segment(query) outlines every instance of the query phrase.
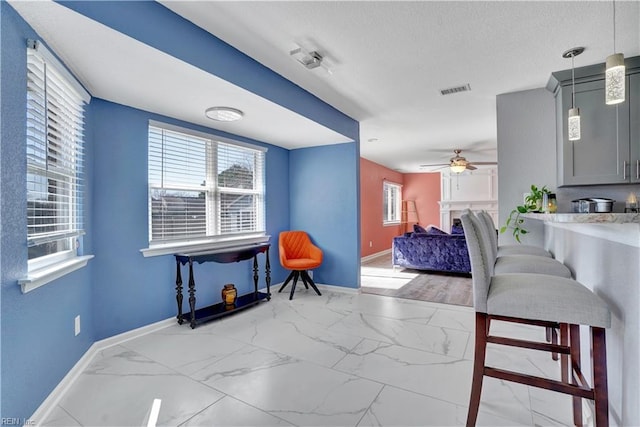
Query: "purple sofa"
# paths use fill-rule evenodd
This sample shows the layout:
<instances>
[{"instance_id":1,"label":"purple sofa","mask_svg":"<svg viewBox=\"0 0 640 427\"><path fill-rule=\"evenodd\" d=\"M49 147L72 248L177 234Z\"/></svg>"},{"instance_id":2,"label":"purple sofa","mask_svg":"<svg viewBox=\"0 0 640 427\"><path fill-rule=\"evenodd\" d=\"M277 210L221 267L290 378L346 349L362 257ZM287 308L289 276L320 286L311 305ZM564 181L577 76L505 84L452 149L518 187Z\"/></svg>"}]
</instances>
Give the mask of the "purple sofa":
<instances>
[{"instance_id":1,"label":"purple sofa","mask_svg":"<svg viewBox=\"0 0 640 427\"><path fill-rule=\"evenodd\" d=\"M464 234L462 233L449 234L433 227L426 232L416 232L406 233L401 236L394 237L392 248L392 264L396 266L420 270L470 274L471 270L469 255Z\"/></svg>"}]
</instances>

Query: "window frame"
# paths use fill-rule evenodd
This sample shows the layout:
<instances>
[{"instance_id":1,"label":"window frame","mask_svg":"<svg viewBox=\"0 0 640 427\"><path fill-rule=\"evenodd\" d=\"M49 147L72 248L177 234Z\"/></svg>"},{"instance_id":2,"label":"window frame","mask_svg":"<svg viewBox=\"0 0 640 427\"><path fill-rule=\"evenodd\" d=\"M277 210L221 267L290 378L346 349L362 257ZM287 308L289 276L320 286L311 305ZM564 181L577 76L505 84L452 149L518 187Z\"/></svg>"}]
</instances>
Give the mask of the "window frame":
<instances>
[{"instance_id":1,"label":"window frame","mask_svg":"<svg viewBox=\"0 0 640 427\"><path fill-rule=\"evenodd\" d=\"M383 226L393 226L401 224L402 191L402 185L397 183L385 180L383 183L382 206L382 214Z\"/></svg>"},{"instance_id":2,"label":"window frame","mask_svg":"<svg viewBox=\"0 0 640 427\"><path fill-rule=\"evenodd\" d=\"M207 210L206 227L207 231L206 236L160 241L152 241L152 189L159 187L152 185L149 169L147 174L148 180L147 185L148 191L147 198L148 214L148 247L140 250L145 257L188 252L220 250L228 248L268 242L270 236L266 234L266 156L267 148L233 139L153 120L149 120L148 128L150 133L152 127L182 134L209 141L211 145L207 144L206 157L212 156L206 170L207 182L205 193ZM260 153L262 160L260 167L255 169L256 173L260 173L259 186L253 190L227 188L218 186L218 178L215 172L217 168L217 148L220 144L224 144L247 149ZM220 226L220 194L255 194L258 198L256 212L256 225L263 230L223 234L213 234ZM147 148L151 143L147 141ZM185 188L183 190L194 190ZM215 216L209 218L210 214Z\"/></svg>"},{"instance_id":3,"label":"window frame","mask_svg":"<svg viewBox=\"0 0 640 427\"><path fill-rule=\"evenodd\" d=\"M26 163L25 187L27 203L27 227L26 238L28 248L56 242L61 246L48 253L31 259L27 256L27 275L17 280L24 294L80 268L86 265L93 255L81 255L81 237L84 233L84 186L85 165L83 152L85 142L82 130L85 118L85 105L90 102L90 95L67 69L39 40L27 40L26 70L27 80L25 113L26 117L26 141L25 145ZM37 233L34 227L42 216L37 214L37 203L45 201L53 206L56 221L43 225L55 227L53 231ZM37 192L40 196L32 199L31 192ZM58 182L64 184L59 191L57 187ZM30 200L34 205L30 209Z\"/></svg>"}]
</instances>

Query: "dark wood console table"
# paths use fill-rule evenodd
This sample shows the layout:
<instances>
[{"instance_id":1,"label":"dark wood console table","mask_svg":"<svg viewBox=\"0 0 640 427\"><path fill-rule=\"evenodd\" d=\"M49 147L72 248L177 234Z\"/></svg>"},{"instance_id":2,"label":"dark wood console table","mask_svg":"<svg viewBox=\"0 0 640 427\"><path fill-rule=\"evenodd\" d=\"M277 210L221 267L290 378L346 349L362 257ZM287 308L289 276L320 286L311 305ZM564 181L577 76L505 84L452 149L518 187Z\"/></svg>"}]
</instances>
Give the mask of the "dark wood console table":
<instances>
[{"instance_id":1,"label":"dark wood console table","mask_svg":"<svg viewBox=\"0 0 640 427\"><path fill-rule=\"evenodd\" d=\"M214 319L252 306L264 300L270 300L270 269L269 252L270 244L264 243L231 248L180 254L175 254L176 264L176 298L178 311L177 316L178 323L182 324L184 320L188 320L192 329L199 323ZM233 306L228 306L223 302L196 310L195 283L193 268L194 263L214 262L223 263L236 262L253 259L253 270L254 292L238 296L236 302ZM182 310L183 299L181 265L189 264L189 276L188 285L190 313L183 315ZM258 281L259 277L257 255L264 252L266 258L265 269L266 293L258 291Z\"/></svg>"}]
</instances>

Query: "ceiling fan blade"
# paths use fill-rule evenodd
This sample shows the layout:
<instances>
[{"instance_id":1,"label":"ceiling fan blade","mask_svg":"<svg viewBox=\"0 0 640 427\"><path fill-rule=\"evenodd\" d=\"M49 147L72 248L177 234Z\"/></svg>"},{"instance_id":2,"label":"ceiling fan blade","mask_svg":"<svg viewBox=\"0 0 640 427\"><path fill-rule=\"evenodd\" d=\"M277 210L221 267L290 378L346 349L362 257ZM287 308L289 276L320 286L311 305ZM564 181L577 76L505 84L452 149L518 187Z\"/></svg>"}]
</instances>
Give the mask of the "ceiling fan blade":
<instances>
[{"instance_id":1,"label":"ceiling fan blade","mask_svg":"<svg viewBox=\"0 0 640 427\"><path fill-rule=\"evenodd\" d=\"M440 163L438 164L427 164L419 165L420 168L429 167L450 166L450 163Z\"/></svg>"},{"instance_id":2,"label":"ceiling fan blade","mask_svg":"<svg viewBox=\"0 0 640 427\"><path fill-rule=\"evenodd\" d=\"M472 162L475 165L496 165L499 163L495 162L474 162L476 161Z\"/></svg>"},{"instance_id":3,"label":"ceiling fan blade","mask_svg":"<svg viewBox=\"0 0 640 427\"><path fill-rule=\"evenodd\" d=\"M473 165L469 163L466 165L466 169L469 170L476 170L477 168Z\"/></svg>"}]
</instances>

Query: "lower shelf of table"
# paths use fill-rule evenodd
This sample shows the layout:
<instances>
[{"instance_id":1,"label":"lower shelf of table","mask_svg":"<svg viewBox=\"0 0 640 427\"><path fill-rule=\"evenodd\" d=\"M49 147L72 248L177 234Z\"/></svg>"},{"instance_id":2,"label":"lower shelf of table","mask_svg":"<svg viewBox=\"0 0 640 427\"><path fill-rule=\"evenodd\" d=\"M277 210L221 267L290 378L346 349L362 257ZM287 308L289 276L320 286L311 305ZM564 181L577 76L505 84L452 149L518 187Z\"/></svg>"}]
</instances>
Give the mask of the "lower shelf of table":
<instances>
[{"instance_id":1,"label":"lower shelf of table","mask_svg":"<svg viewBox=\"0 0 640 427\"><path fill-rule=\"evenodd\" d=\"M216 304L195 310L195 323L198 324L202 323L231 314L250 307L259 303L264 300L269 300L271 295L261 292L242 295L236 299L236 304L232 306L228 306L223 303ZM188 310L186 313L183 313L183 323L189 324L191 321L191 314Z\"/></svg>"}]
</instances>

